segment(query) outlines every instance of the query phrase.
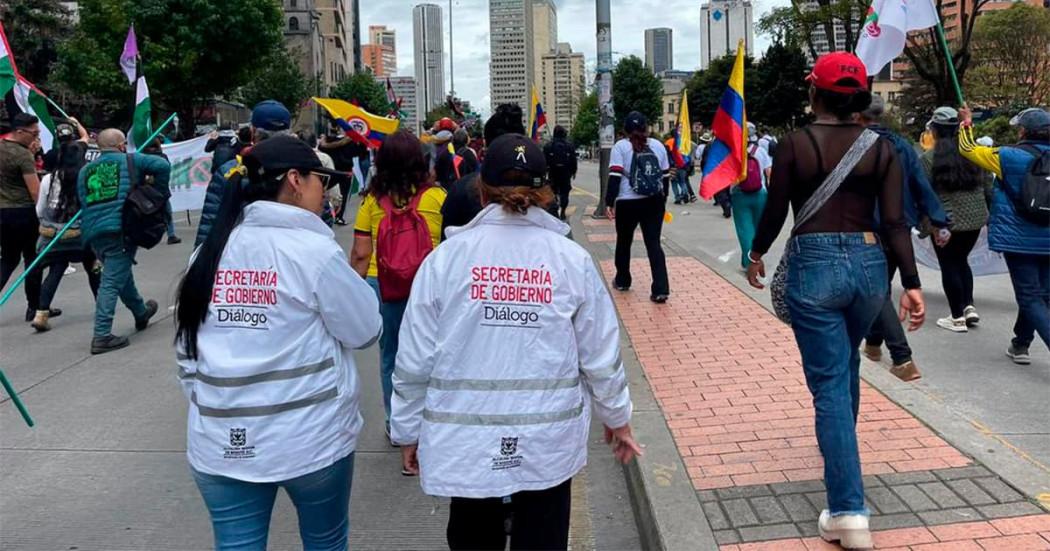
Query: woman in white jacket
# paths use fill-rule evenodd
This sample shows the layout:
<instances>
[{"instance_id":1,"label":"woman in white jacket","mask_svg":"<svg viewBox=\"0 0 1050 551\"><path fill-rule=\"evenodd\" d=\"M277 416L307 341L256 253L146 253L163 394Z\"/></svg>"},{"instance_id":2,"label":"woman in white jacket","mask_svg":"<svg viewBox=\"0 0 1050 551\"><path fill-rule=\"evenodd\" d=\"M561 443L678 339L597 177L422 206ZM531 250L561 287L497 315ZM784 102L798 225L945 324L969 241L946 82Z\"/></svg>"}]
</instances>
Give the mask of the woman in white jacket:
<instances>
[{"instance_id":1,"label":"woman in white jacket","mask_svg":"<svg viewBox=\"0 0 1050 551\"><path fill-rule=\"evenodd\" d=\"M392 441L401 445L405 469L419 473L426 494L452 497L447 535L450 549L503 549L507 541L503 523L512 516L510 549L567 549L571 478L585 465L591 405L606 428L606 437L623 463L641 453L630 431L631 403L619 351L619 326L614 306L588 252L565 237L570 227L543 211L554 196L542 180L547 168L542 151L525 136L510 133L490 143L478 184L486 207L465 227L448 229L449 239L427 257L415 278L400 333L392 403Z\"/></svg>"},{"instance_id":2,"label":"woman in white jacket","mask_svg":"<svg viewBox=\"0 0 1050 551\"><path fill-rule=\"evenodd\" d=\"M368 346L379 337L381 321L374 291L350 268L347 258L320 217L329 175L308 145L290 136L277 136L259 143L244 155L240 173L231 179L214 227L195 255L178 292L176 347L180 378L189 401L187 452L193 475L212 518L216 549L265 550L271 513L278 488L284 487L297 509L304 550L346 550L349 527L348 511L355 445L363 423L358 410L358 380L351 350Z\"/></svg>"}]
</instances>

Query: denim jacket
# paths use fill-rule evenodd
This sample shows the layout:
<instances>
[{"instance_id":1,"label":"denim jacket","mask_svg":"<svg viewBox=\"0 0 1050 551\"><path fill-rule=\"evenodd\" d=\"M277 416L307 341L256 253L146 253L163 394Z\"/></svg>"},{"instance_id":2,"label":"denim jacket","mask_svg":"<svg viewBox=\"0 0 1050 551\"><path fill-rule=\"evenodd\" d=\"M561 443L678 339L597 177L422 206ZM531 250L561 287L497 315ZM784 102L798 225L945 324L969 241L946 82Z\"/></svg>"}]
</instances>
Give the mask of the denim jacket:
<instances>
[{"instance_id":1,"label":"denim jacket","mask_svg":"<svg viewBox=\"0 0 1050 551\"><path fill-rule=\"evenodd\" d=\"M886 128L879 126L874 126L870 128L883 137L887 138L894 146L905 180L905 184L903 192L904 213L908 223L911 227L919 227L923 217L928 217L933 226L941 228L949 226L949 218L938 196L932 188L913 146L908 141Z\"/></svg>"}]
</instances>

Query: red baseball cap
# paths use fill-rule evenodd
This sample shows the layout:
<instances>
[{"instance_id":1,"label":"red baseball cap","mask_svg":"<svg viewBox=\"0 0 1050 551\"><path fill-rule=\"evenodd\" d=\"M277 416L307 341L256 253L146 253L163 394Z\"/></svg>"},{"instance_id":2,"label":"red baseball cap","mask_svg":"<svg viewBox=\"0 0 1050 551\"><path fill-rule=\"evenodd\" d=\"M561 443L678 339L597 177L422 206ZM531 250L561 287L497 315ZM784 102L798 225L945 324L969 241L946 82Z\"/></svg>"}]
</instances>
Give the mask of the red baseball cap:
<instances>
[{"instance_id":1,"label":"red baseball cap","mask_svg":"<svg viewBox=\"0 0 1050 551\"><path fill-rule=\"evenodd\" d=\"M820 56L806 80L819 89L845 94L851 94L868 89L866 68L858 57L850 53L841 51L830 53ZM855 82L839 82L843 79L848 79Z\"/></svg>"}]
</instances>

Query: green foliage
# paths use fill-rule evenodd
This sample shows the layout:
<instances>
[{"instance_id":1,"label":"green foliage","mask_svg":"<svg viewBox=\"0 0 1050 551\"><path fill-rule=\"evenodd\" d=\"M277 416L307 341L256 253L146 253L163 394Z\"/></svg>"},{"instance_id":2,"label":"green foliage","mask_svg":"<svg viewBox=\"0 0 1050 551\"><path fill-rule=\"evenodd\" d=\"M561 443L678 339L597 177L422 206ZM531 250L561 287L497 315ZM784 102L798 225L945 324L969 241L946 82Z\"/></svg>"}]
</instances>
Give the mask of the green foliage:
<instances>
[{"instance_id":1,"label":"green foliage","mask_svg":"<svg viewBox=\"0 0 1050 551\"><path fill-rule=\"evenodd\" d=\"M598 144L598 135L600 118L598 106L598 97L596 92L592 91L584 97L580 104L574 124L570 132L570 138L577 146L594 146Z\"/></svg>"},{"instance_id":2,"label":"green foliage","mask_svg":"<svg viewBox=\"0 0 1050 551\"><path fill-rule=\"evenodd\" d=\"M279 46L259 65L260 70L251 81L240 89L237 95L242 103L250 107L264 100L271 99L279 101L289 109L294 119L303 104L316 90L316 79L307 79L302 73L293 56L284 47Z\"/></svg>"},{"instance_id":3,"label":"green foliage","mask_svg":"<svg viewBox=\"0 0 1050 551\"><path fill-rule=\"evenodd\" d=\"M58 58L58 43L72 32L72 25L69 12L59 0L6 0L0 3L0 20L7 31L7 36L15 61L22 76L42 88L46 88L51 67Z\"/></svg>"},{"instance_id":4,"label":"green foliage","mask_svg":"<svg viewBox=\"0 0 1050 551\"><path fill-rule=\"evenodd\" d=\"M969 100L988 107L999 108L1014 105L1045 105L1050 95L1050 79L1046 78L1050 71L1050 10L1019 3L1009 9L993 11L983 14L977 21L973 36L974 66L968 74L966 92Z\"/></svg>"},{"instance_id":5,"label":"green foliage","mask_svg":"<svg viewBox=\"0 0 1050 551\"><path fill-rule=\"evenodd\" d=\"M744 79L753 78L755 85L750 88L750 96L745 96L748 119L764 126L787 130L795 128L807 120L805 108L808 103L808 85L805 80L808 70L808 63L804 53L796 46L786 46L780 43L775 43L768 48L763 57L757 64L753 72Z\"/></svg>"},{"instance_id":6,"label":"green foliage","mask_svg":"<svg viewBox=\"0 0 1050 551\"><path fill-rule=\"evenodd\" d=\"M353 103L355 102L362 108L375 115L382 116L389 115L391 108L384 86L378 82L370 71L364 71L349 76L338 83L331 91L331 96L340 99Z\"/></svg>"},{"instance_id":7,"label":"green foliage","mask_svg":"<svg viewBox=\"0 0 1050 551\"><path fill-rule=\"evenodd\" d=\"M707 70L696 73L687 85L690 116L692 121L701 122L706 127L710 127L728 83L735 61L735 53L720 58L712 60ZM745 57L744 63L745 77L745 88L744 95L746 103L752 97L755 89L753 65L751 57Z\"/></svg>"},{"instance_id":8,"label":"green foliage","mask_svg":"<svg viewBox=\"0 0 1050 551\"><path fill-rule=\"evenodd\" d=\"M792 0L790 6L775 8L761 18L758 24L759 32L772 36L774 41L803 49L813 58L818 57L813 38L817 36L827 41L830 51L853 51L858 38L853 29L860 29L870 3L868 0L816 0L816 6L804 6L801 0ZM836 35L836 22L844 33L841 38Z\"/></svg>"},{"instance_id":9,"label":"green foliage","mask_svg":"<svg viewBox=\"0 0 1050 551\"><path fill-rule=\"evenodd\" d=\"M427 113L424 122L424 129L431 129L435 123L442 118L449 118L455 120L457 116L447 104L443 104L434 108Z\"/></svg>"},{"instance_id":10,"label":"green foliage","mask_svg":"<svg viewBox=\"0 0 1050 551\"><path fill-rule=\"evenodd\" d=\"M620 60L613 71L612 95L614 107L616 129L622 128L626 115L633 111L637 111L643 114L651 123L656 121L661 114L663 89L661 83L649 69L645 68L642 60L635 56L630 56Z\"/></svg>"},{"instance_id":11,"label":"green foliage","mask_svg":"<svg viewBox=\"0 0 1050 551\"><path fill-rule=\"evenodd\" d=\"M1018 139L1018 128L1009 124L1010 116L1001 115L975 124L974 129L974 135L978 137L984 136L988 136L992 137L996 145L1014 144Z\"/></svg>"}]
</instances>

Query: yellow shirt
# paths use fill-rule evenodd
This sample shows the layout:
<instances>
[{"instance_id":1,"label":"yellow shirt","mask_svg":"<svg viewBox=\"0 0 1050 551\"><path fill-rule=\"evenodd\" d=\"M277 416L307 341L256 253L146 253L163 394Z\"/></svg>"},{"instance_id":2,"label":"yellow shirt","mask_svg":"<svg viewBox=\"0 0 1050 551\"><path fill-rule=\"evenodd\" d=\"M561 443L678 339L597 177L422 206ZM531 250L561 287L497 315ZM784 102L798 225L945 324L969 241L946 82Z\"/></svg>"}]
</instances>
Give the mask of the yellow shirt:
<instances>
[{"instance_id":1,"label":"yellow shirt","mask_svg":"<svg viewBox=\"0 0 1050 551\"><path fill-rule=\"evenodd\" d=\"M369 234L372 238L373 249L367 273L367 277L378 277L378 272L376 256L376 244L380 222L385 217L385 212L372 194L368 194L365 198L358 210L354 227L355 234ZM433 246L436 247L440 243L442 220L441 209L446 197L446 192L441 186L434 186L425 191L417 209L426 222L431 235Z\"/></svg>"}]
</instances>

